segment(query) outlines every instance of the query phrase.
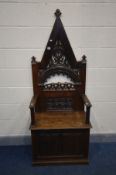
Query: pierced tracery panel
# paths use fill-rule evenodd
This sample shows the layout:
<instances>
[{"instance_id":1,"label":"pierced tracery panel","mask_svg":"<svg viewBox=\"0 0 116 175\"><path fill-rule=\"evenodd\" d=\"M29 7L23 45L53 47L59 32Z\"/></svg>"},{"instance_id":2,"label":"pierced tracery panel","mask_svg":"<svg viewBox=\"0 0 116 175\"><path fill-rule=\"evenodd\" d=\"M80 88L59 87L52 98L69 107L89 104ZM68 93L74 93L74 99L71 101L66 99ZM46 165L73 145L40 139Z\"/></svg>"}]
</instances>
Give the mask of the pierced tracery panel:
<instances>
[{"instance_id":1,"label":"pierced tracery panel","mask_svg":"<svg viewBox=\"0 0 116 175\"><path fill-rule=\"evenodd\" d=\"M48 110L57 111L55 110L60 111L64 111L68 110L68 111L72 110L72 105L73 103L72 98L61 98L55 97L57 98L49 98L46 100L47 106L47 108Z\"/></svg>"},{"instance_id":2,"label":"pierced tracery panel","mask_svg":"<svg viewBox=\"0 0 116 175\"><path fill-rule=\"evenodd\" d=\"M71 78L65 75L61 74L57 75L59 74L54 74L56 75L51 76L48 78L46 80L42 85L42 89L45 90L67 90L72 89L70 90L75 89L74 83L71 79Z\"/></svg>"},{"instance_id":3,"label":"pierced tracery panel","mask_svg":"<svg viewBox=\"0 0 116 175\"><path fill-rule=\"evenodd\" d=\"M51 52L52 52L51 57L50 61L49 59L49 64L48 62L47 68L50 68L57 65L58 67L58 65L61 66L70 67L70 65L67 58L62 44L61 41L59 41L57 40L54 47Z\"/></svg>"},{"instance_id":4,"label":"pierced tracery panel","mask_svg":"<svg viewBox=\"0 0 116 175\"><path fill-rule=\"evenodd\" d=\"M42 86L43 90L75 90L75 88L74 84L68 83L53 83L49 84L46 84Z\"/></svg>"},{"instance_id":5,"label":"pierced tracery panel","mask_svg":"<svg viewBox=\"0 0 116 175\"><path fill-rule=\"evenodd\" d=\"M56 83L69 83L74 84L73 80L71 80L71 78L66 75L61 74L57 75L59 74L55 74L53 75L52 75L46 79L46 80L44 84L47 85L45 84Z\"/></svg>"}]
</instances>

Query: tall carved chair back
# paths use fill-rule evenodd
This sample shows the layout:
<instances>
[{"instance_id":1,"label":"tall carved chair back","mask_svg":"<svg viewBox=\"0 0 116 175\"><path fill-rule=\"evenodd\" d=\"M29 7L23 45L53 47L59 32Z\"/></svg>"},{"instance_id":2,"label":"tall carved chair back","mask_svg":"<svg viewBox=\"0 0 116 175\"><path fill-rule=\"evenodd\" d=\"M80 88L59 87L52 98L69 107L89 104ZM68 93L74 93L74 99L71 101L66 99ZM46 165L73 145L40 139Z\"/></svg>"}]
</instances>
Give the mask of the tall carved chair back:
<instances>
[{"instance_id":1,"label":"tall carved chair back","mask_svg":"<svg viewBox=\"0 0 116 175\"><path fill-rule=\"evenodd\" d=\"M61 12L58 9L55 14L56 16L56 20L52 31L50 36L41 62L37 62L35 58L36 57L32 57L32 67L33 81L33 85L34 95L39 97L40 102L37 108L37 110L43 111L48 110L83 110L84 107L81 95L85 94L86 74L86 57L85 55L83 56L81 61L77 61L71 47L70 43L68 39L62 23L60 19Z\"/></svg>"}]
</instances>

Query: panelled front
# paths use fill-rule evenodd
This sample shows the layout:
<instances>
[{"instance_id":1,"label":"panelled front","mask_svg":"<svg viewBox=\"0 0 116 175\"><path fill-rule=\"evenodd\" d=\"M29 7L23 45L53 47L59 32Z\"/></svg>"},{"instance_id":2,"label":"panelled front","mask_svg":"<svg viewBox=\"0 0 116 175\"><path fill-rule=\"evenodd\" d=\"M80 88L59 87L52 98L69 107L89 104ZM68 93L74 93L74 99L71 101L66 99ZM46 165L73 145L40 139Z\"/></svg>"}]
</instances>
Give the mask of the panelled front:
<instances>
[{"instance_id":1,"label":"panelled front","mask_svg":"<svg viewBox=\"0 0 116 175\"><path fill-rule=\"evenodd\" d=\"M89 135L89 129L79 129L77 130L57 130L51 131L53 130L49 130L39 131L41 130L36 131L32 131L33 152L33 156L34 160L37 160L46 158L51 159L56 157L57 158L64 157L65 155L65 158L71 157L74 158L74 157L78 159L79 158L87 158L88 156Z\"/></svg>"}]
</instances>

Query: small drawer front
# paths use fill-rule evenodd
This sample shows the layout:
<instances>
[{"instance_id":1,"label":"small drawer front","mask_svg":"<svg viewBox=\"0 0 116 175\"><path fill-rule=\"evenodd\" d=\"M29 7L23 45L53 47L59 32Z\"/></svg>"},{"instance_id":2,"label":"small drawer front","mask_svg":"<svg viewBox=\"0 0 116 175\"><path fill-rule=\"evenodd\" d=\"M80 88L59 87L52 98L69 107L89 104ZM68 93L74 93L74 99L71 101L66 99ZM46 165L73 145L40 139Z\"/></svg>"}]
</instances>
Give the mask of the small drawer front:
<instances>
[{"instance_id":1,"label":"small drawer front","mask_svg":"<svg viewBox=\"0 0 116 175\"><path fill-rule=\"evenodd\" d=\"M46 157L53 156L51 157L64 156L74 156L83 157L88 155L89 134L89 132L88 131L80 132L79 131L75 133L69 132L62 132L38 133L40 132L32 134L33 150L33 154L37 156L43 157L48 156Z\"/></svg>"}]
</instances>

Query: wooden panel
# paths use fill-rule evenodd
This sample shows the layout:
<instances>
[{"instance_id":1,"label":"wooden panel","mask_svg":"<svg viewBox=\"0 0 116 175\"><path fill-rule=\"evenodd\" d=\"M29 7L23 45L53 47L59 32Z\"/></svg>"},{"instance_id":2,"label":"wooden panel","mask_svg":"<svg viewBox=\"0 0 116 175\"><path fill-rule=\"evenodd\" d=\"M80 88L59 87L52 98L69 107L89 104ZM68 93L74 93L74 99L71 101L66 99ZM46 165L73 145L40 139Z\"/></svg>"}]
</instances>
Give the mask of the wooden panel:
<instances>
[{"instance_id":1,"label":"wooden panel","mask_svg":"<svg viewBox=\"0 0 116 175\"><path fill-rule=\"evenodd\" d=\"M68 131L64 130L60 130L60 132L57 131L57 130L53 132L46 131L45 135L44 132L37 131L32 132L33 152L33 156L34 160L42 160L52 159L56 157L59 158L60 161L64 158L86 158L88 157L88 148L89 134L89 130L80 130L73 132Z\"/></svg>"},{"instance_id":2,"label":"wooden panel","mask_svg":"<svg viewBox=\"0 0 116 175\"><path fill-rule=\"evenodd\" d=\"M62 146L61 142L58 141L60 141L60 137L58 133L51 133L50 136L47 132L45 135L41 134L35 135L37 134L34 134L32 135L34 147L35 147L34 152L35 153L37 158L39 159L40 156L46 156L44 157L51 156L58 156L58 154L61 155L61 146Z\"/></svg>"},{"instance_id":3,"label":"wooden panel","mask_svg":"<svg viewBox=\"0 0 116 175\"><path fill-rule=\"evenodd\" d=\"M42 112L44 113L40 113L36 114L35 119L35 125L32 125L31 129L33 130L42 129L57 129L70 128L74 129L72 128L90 128L90 125L85 123L85 112Z\"/></svg>"}]
</instances>

